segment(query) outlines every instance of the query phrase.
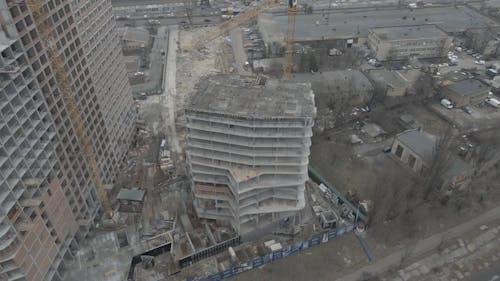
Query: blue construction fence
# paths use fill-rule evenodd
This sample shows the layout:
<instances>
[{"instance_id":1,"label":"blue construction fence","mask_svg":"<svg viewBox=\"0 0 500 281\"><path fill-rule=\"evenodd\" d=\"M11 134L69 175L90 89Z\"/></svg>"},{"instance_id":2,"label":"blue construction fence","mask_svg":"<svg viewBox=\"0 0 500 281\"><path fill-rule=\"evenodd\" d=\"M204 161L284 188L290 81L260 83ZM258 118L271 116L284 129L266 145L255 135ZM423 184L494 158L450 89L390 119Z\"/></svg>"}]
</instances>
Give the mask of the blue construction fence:
<instances>
[{"instance_id":1,"label":"blue construction fence","mask_svg":"<svg viewBox=\"0 0 500 281\"><path fill-rule=\"evenodd\" d=\"M355 228L356 224L351 224L317 234L307 240L284 248L256 258L251 261L241 263L226 270L215 273L206 277L199 278L188 278L187 281L216 281L228 278L240 273L256 268L260 267L266 264L292 255L299 252L320 244L325 243L336 238L346 233L352 232Z\"/></svg>"}]
</instances>

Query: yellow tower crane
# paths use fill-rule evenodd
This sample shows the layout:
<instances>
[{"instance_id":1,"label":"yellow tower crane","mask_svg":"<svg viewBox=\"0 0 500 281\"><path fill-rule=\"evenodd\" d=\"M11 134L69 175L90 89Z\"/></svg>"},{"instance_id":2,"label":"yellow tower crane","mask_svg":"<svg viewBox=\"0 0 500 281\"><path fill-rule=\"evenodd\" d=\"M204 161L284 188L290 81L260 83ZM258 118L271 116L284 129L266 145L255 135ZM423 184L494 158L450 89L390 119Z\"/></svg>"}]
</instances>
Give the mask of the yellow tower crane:
<instances>
[{"instance_id":1,"label":"yellow tower crane","mask_svg":"<svg viewBox=\"0 0 500 281\"><path fill-rule=\"evenodd\" d=\"M195 50L203 47L207 43L237 27L246 22L253 20L264 10L279 5L279 0L264 0L261 5L247 9L233 18L223 23L216 28L208 31L202 34L191 47ZM291 75L293 68L293 47L295 24L295 17L298 11L297 2L296 0L289 0L287 9L288 21L287 31L285 40L286 44L285 59L283 73L284 79L287 80L291 79Z\"/></svg>"},{"instance_id":2,"label":"yellow tower crane","mask_svg":"<svg viewBox=\"0 0 500 281\"><path fill-rule=\"evenodd\" d=\"M287 12L288 16L288 21L286 39L285 59L284 62L283 78L286 80L290 80L291 78L293 67L293 46L295 26L295 17L298 11L297 6L297 0L289 0Z\"/></svg>"},{"instance_id":3,"label":"yellow tower crane","mask_svg":"<svg viewBox=\"0 0 500 281\"><path fill-rule=\"evenodd\" d=\"M44 7L44 0L26 0L25 3L29 7L33 14L35 24L40 34L40 39L45 47L53 71L56 79L59 91L63 98L72 124L78 140L79 140L84 158L85 158L90 170L90 174L97 190L100 201L106 214L112 219L113 211L105 189L100 170L97 162L97 158L93 148L86 128L82 119L80 110L73 92L72 85L68 77L68 72L65 68L65 65L57 48L55 39L52 32L51 27L47 22L48 14ZM22 1L17 1L20 5Z\"/></svg>"}]
</instances>

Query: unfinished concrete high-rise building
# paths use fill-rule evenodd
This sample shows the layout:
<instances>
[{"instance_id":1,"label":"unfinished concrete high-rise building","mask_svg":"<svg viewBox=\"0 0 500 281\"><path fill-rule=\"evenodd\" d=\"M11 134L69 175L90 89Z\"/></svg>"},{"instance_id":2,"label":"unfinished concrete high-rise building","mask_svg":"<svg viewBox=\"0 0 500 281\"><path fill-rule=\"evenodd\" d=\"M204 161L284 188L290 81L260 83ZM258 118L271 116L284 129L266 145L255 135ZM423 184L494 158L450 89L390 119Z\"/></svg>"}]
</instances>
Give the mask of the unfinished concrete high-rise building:
<instances>
[{"instance_id":1,"label":"unfinished concrete high-rise building","mask_svg":"<svg viewBox=\"0 0 500 281\"><path fill-rule=\"evenodd\" d=\"M197 86L197 90L186 107L187 129L187 157L196 212L200 218L228 221L240 233L244 233L259 225L265 224L277 219L293 215L305 206L305 183L308 178L308 158L310 151L313 121L315 116L314 96L309 84L305 84L277 81L267 81L265 86L257 85L254 79L237 76L216 75L203 79Z\"/></svg>"},{"instance_id":2,"label":"unfinished concrete high-rise building","mask_svg":"<svg viewBox=\"0 0 500 281\"><path fill-rule=\"evenodd\" d=\"M82 238L86 236L100 215L100 204L94 183L72 123L57 79L41 31L34 18L32 7L22 0L0 0L0 225L0 280L61 280L64 272L64 261L73 256ZM113 182L133 138L135 118L135 110L111 13L110 0L39 0L45 8L47 24L52 30L55 43L61 57L83 120L95 152L104 183L109 185Z\"/></svg>"}]
</instances>

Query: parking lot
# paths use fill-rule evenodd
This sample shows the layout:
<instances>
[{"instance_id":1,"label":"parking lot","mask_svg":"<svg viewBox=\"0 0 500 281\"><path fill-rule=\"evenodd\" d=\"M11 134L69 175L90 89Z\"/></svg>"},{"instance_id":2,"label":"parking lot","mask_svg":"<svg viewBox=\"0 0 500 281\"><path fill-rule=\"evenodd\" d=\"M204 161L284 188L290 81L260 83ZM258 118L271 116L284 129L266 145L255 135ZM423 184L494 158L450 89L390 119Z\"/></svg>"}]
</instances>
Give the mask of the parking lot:
<instances>
[{"instance_id":1,"label":"parking lot","mask_svg":"<svg viewBox=\"0 0 500 281\"><path fill-rule=\"evenodd\" d=\"M489 129L497 126L500 119L500 109L496 108L484 103L470 107L471 113L467 113L462 109L458 108L448 109L444 107L437 100L435 103L430 105L430 109L446 120L458 127L463 131L476 131Z\"/></svg>"},{"instance_id":2,"label":"parking lot","mask_svg":"<svg viewBox=\"0 0 500 281\"><path fill-rule=\"evenodd\" d=\"M438 67L439 71L438 70L439 75L445 74L451 72L462 72L463 69L472 70L476 69L474 70L481 74L485 74L485 65L487 64L482 57L478 58L471 56L476 53L472 51L468 53L464 51L458 51L454 50L456 51L451 51L450 55L456 57L456 64L449 65L449 60L442 63L436 64L432 64L430 65Z\"/></svg>"}]
</instances>

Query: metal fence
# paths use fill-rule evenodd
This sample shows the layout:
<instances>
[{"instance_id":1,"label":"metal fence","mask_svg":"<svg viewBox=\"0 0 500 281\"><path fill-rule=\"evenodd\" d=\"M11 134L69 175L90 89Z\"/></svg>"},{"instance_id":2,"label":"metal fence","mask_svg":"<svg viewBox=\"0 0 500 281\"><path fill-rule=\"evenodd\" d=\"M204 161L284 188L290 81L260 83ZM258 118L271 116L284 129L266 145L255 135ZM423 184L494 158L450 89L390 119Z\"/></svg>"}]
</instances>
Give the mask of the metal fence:
<instances>
[{"instance_id":1,"label":"metal fence","mask_svg":"<svg viewBox=\"0 0 500 281\"><path fill-rule=\"evenodd\" d=\"M365 214L360 209L345 198L345 196L335 188L333 184L332 184L328 181L314 168L310 165L309 164L308 170L308 174L310 178L314 181L319 184L322 183L332 191L339 199L339 203L341 204L345 204L353 213L353 214L357 214L357 217L361 220L365 222L367 221L367 218Z\"/></svg>"},{"instance_id":2,"label":"metal fence","mask_svg":"<svg viewBox=\"0 0 500 281\"><path fill-rule=\"evenodd\" d=\"M189 278L185 281L216 281L228 278L240 273L256 268L260 267L266 264L292 255L301 251L320 244L325 243L338 237L355 229L355 224L350 224L328 231L314 235L309 239L304 241L284 248L256 258L251 261L241 263L228 269L205 277Z\"/></svg>"},{"instance_id":3,"label":"metal fence","mask_svg":"<svg viewBox=\"0 0 500 281\"><path fill-rule=\"evenodd\" d=\"M182 258L178 261L181 268L191 265L193 263L203 259L220 253L232 246L235 246L241 243L241 236L238 236L222 242L216 245L206 248L195 253Z\"/></svg>"}]
</instances>

